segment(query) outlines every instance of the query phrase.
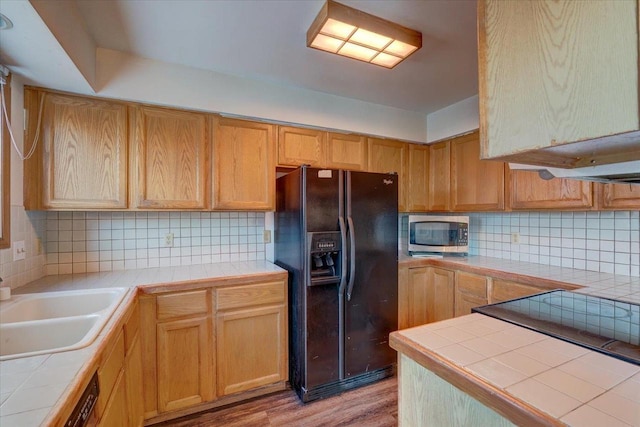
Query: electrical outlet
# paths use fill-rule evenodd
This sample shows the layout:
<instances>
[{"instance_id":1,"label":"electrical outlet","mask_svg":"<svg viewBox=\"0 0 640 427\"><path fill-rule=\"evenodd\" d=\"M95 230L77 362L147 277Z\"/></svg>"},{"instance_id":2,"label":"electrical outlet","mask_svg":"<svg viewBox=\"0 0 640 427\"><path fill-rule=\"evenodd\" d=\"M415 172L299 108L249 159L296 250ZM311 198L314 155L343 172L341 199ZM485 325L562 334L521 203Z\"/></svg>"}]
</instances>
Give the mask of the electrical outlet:
<instances>
[{"instance_id":1,"label":"electrical outlet","mask_svg":"<svg viewBox=\"0 0 640 427\"><path fill-rule=\"evenodd\" d=\"M16 241L12 243L13 251L13 261L16 261L25 259L26 257L25 242L23 241Z\"/></svg>"},{"instance_id":2,"label":"electrical outlet","mask_svg":"<svg viewBox=\"0 0 640 427\"><path fill-rule=\"evenodd\" d=\"M264 230L263 235L263 242L266 243L271 243L271 230Z\"/></svg>"},{"instance_id":3,"label":"electrical outlet","mask_svg":"<svg viewBox=\"0 0 640 427\"><path fill-rule=\"evenodd\" d=\"M174 234L172 233L168 233L165 235L165 239L164 243L165 247L173 247L174 243Z\"/></svg>"},{"instance_id":4,"label":"electrical outlet","mask_svg":"<svg viewBox=\"0 0 640 427\"><path fill-rule=\"evenodd\" d=\"M511 243L515 244L519 244L520 240L520 234L516 232L511 234Z\"/></svg>"}]
</instances>

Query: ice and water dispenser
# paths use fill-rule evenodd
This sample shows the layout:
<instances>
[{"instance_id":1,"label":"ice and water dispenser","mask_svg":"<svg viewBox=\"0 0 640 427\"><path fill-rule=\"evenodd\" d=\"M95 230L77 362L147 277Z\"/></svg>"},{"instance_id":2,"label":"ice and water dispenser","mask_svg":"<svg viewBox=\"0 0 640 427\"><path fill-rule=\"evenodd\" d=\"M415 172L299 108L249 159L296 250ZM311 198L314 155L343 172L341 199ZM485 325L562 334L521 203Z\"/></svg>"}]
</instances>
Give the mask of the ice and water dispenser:
<instances>
[{"instance_id":1,"label":"ice and water dispenser","mask_svg":"<svg viewBox=\"0 0 640 427\"><path fill-rule=\"evenodd\" d=\"M342 253L340 232L308 232L308 250L307 254L309 265L310 277L309 286L330 284L334 283L339 284L342 270L341 252Z\"/></svg>"}]
</instances>

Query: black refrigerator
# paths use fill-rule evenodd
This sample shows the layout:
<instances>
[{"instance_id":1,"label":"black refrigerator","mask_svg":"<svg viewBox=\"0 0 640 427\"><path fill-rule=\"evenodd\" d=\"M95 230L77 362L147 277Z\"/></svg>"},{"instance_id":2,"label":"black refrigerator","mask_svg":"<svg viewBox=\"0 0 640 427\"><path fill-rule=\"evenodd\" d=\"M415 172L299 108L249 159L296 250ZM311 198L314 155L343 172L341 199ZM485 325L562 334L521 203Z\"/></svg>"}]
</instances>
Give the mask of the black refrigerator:
<instances>
[{"instance_id":1,"label":"black refrigerator","mask_svg":"<svg viewBox=\"0 0 640 427\"><path fill-rule=\"evenodd\" d=\"M309 168L304 166L277 179L277 192L275 220L275 262L289 272L289 313L290 381L303 403L325 397L390 376L395 372L396 353L388 345L389 332L397 330L398 222L398 175Z\"/></svg>"}]
</instances>

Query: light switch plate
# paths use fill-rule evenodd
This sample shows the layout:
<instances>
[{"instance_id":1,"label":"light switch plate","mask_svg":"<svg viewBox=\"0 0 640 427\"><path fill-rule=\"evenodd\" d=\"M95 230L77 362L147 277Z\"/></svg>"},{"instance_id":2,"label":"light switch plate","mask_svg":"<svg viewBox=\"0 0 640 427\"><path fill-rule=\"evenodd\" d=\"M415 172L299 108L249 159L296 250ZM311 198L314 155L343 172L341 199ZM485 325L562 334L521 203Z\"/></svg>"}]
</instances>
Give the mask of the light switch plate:
<instances>
[{"instance_id":1,"label":"light switch plate","mask_svg":"<svg viewBox=\"0 0 640 427\"><path fill-rule=\"evenodd\" d=\"M271 230L264 230L263 235L263 243L271 243Z\"/></svg>"},{"instance_id":2,"label":"light switch plate","mask_svg":"<svg viewBox=\"0 0 640 427\"><path fill-rule=\"evenodd\" d=\"M13 261L16 261L25 259L26 257L25 242L23 241L14 241L12 245L13 249Z\"/></svg>"}]
</instances>

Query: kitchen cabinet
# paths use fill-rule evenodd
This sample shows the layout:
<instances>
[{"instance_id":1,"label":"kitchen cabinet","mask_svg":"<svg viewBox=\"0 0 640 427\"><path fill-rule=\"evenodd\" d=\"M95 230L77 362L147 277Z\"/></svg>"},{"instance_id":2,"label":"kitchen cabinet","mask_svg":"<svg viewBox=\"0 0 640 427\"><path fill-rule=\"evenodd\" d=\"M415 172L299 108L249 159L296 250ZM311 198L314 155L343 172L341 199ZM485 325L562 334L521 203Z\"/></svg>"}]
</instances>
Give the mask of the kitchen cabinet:
<instances>
[{"instance_id":1,"label":"kitchen cabinet","mask_svg":"<svg viewBox=\"0 0 640 427\"><path fill-rule=\"evenodd\" d=\"M476 131L469 134L454 138L450 140L451 181L450 192L450 208L454 211L499 211L504 209L504 198L505 190L504 186L505 164L499 161L480 160L480 150L479 135Z\"/></svg>"},{"instance_id":2,"label":"kitchen cabinet","mask_svg":"<svg viewBox=\"0 0 640 427\"><path fill-rule=\"evenodd\" d=\"M292 166L296 167L306 164L315 167L324 167L325 159L326 131L302 128L283 126L278 126L278 160L277 162L278 166Z\"/></svg>"},{"instance_id":3,"label":"kitchen cabinet","mask_svg":"<svg viewBox=\"0 0 640 427\"><path fill-rule=\"evenodd\" d=\"M472 308L488 304L487 290L489 279L487 277L461 271L455 272L455 317L466 315L471 313Z\"/></svg>"},{"instance_id":4,"label":"kitchen cabinet","mask_svg":"<svg viewBox=\"0 0 640 427\"><path fill-rule=\"evenodd\" d=\"M450 208L450 146L449 141L444 141L430 145L429 162L429 211L448 211Z\"/></svg>"},{"instance_id":5,"label":"kitchen cabinet","mask_svg":"<svg viewBox=\"0 0 640 427\"><path fill-rule=\"evenodd\" d=\"M275 126L271 124L218 117L213 117L213 208L224 210L275 210Z\"/></svg>"},{"instance_id":6,"label":"kitchen cabinet","mask_svg":"<svg viewBox=\"0 0 640 427\"><path fill-rule=\"evenodd\" d=\"M428 145L409 144L409 158L406 185L408 194L407 201L407 210L410 212L426 212L429 208L429 160L430 149Z\"/></svg>"},{"instance_id":7,"label":"kitchen cabinet","mask_svg":"<svg viewBox=\"0 0 640 427\"><path fill-rule=\"evenodd\" d=\"M132 191L131 200L135 207L143 209L208 209L208 160L210 147L209 122L205 114L145 106L130 107L132 175L131 183Z\"/></svg>"},{"instance_id":8,"label":"kitchen cabinet","mask_svg":"<svg viewBox=\"0 0 640 427\"><path fill-rule=\"evenodd\" d=\"M216 322L218 384L217 389L220 396L227 395L278 382L287 380L288 376L287 330L286 301L285 289L280 282L267 282L244 286L220 288L216 290L217 311Z\"/></svg>"},{"instance_id":9,"label":"kitchen cabinet","mask_svg":"<svg viewBox=\"0 0 640 427\"><path fill-rule=\"evenodd\" d=\"M333 169L340 169L358 171L366 171L368 166L368 145L366 137L358 134L344 134L333 132L328 132L327 136L326 153L326 167Z\"/></svg>"},{"instance_id":10,"label":"kitchen cabinet","mask_svg":"<svg viewBox=\"0 0 640 427\"><path fill-rule=\"evenodd\" d=\"M478 2L479 82L480 123L483 158L500 158L515 162L554 166L588 166L593 159L597 162L631 160L630 155L638 156L637 143L640 138L638 84L638 67L639 25L637 1L516 1L482 0Z\"/></svg>"},{"instance_id":11,"label":"kitchen cabinet","mask_svg":"<svg viewBox=\"0 0 640 427\"><path fill-rule=\"evenodd\" d=\"M491 285L491 289L489 299L491 303L496 303L539 293L550 289L536 287L536 286L513 282L504 280L494 279Z\"/></svg>"},{"instance_id":12,"label":"kitchen cabinet","mask_svg":"<svg viewBox=\"0 0 640 427\"><path fill-rule=\"evenodd\" d=\"M637 210L640 209L640 185L626 184L593 184L597 186L597 191L599 192L600 208L605 209L633 209Z\"/></svg>"},{"instance_id":13,"label":"kitchen cabinet","mask_svg":"<svg viewBox=\"0 0 640 427\"><path fill-rule=\"evenodd\" d=\"M212 400L214 380L212 373L211 343L212 329L212 320L209 303L210 298L207 289L157 296L157 370L158 412L165 412L179 409Z\"/></svg>"},{"instance_id":14,"label":"kitchen cabinet","mask_svg":"<svg viewBox=\"0 0 640 427\"><path fill-rule=\"evenodd\" d=\"M593 205L593 184L590 182L570 179L556 178L545 180L540 177L537 171L521 170L512 170L508 173L510 178L509 195L509 202L511 209L517 210L522 209L590 209Z\"/></svg>"},{"instance_id":15,"label":"kitchen cabinet","mask_svg":"<svg viewBox=\"0 0 640 427\"><path fill-rule=\"evenodd\" d=\"M138 329L139 321L138 306L135 302L124 316L124 324L117 328L117 332L107 345L100 359L98 370L100 393L96 402L93 415L99 426L112 427L128 426L138 427L143 425L142 388L142 359Z\"/></svg>"},{"instance_id":16,"label":"kitchen cabinet","mask_svg":"<svg viewBox=\"0 0 640 427\"><path fill-rule=\"evenodd\" d=\"M39 142L32 158L25 161L24 200L26 209L72 210L77 209L127 209L127 150L128 146L127 105L119 102L64 94L46 92L28 88L25 91L25 107L28 119L28 127L24 141L32 141L39 135ZM36 129L41 102L43 106L41 129Z\"/></svg>"},{"instance_id":17,"label":"kitchen cabinet","mask_svg":"<svg viewBox=\"0 0 640 427\"><path fill-rule=\"evenodd\" d=\"M140 322L144 384L143 395L144 417L147 422L160 422L181 415L228 404L280 389L288 379L287 276L279 275L274 278L269 276L238 279L225 279L222 284L202 283L202 288L165 292L140 296Z\"/></svg>"},{"instance_id":18,"label":"kitchen cabinet","mask_svg":"<svg viewBox=\"0 0 640 427\"><path fill-rule=\"evenodd\" d=\"M399 275L399 330L454 317L454 271L428 266L424 267L414 267L406 269L400 268Z\"/></svg>"},{"instance_id":19,"label":"kitchen cabinet","mask_svg":"<svg viewBox=\"0 0 640 427\"><path fill-rule=\"evenodd\" d=\"M376 138L368 138L368 146L369 156L368 171L379 173L398 173L398 209L402 212L406 212L406 199L407 197L405 185L406 173L408 158L408 144L393 140L380 139Z\"/></svg>"}]
</instances>

